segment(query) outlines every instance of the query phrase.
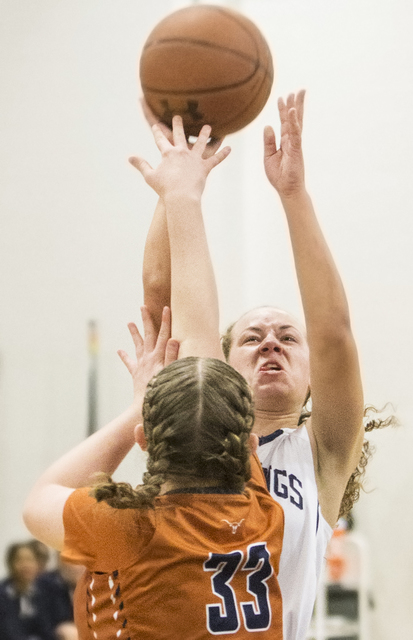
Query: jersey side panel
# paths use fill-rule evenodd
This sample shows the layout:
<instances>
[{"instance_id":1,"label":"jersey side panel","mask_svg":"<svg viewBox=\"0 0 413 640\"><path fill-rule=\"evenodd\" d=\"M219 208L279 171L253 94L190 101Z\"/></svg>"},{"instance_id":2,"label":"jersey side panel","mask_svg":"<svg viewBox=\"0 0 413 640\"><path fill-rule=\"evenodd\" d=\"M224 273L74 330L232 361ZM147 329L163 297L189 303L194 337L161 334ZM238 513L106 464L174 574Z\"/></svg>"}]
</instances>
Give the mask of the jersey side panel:
<instances>
[{"instance_id":1,"label":"jersey side panel","mask_svg":"<svg viewBox=\"0 0 413 640\"><path fill-rule=\"evenodd\" d=\"M280 430L275 438L259 447L258 453L266 478L268 488L275 501L283 507L285 520L283 545L280 561L279 581L283 602L283 616L285 637L289 640L304 640L309 625L316 596L318 579L323 565L326 547L332 532L331 528L320 513L311 447L307 431L304 425L297 429Z\"/></svg>"}]
</instances>

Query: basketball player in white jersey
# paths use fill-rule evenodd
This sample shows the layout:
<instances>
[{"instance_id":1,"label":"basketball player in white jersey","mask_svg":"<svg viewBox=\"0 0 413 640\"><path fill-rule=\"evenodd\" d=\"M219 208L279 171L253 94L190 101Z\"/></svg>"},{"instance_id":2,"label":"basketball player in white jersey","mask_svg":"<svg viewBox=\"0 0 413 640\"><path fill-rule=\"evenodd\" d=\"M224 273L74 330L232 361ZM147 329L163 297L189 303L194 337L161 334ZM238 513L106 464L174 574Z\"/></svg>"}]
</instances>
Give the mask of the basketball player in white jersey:
<instances>
[{"instance_id":1,"label":"basketball player in white jersey","mask_svg":"<svg viewBox=\"0 0 413 640\"><path fill-rule=\"evenodd\" d=\"M279 576L283 602L284 640L305 640L315 599L317 583L327 543L337 520L346 486L360 459L364 433L363 422L363 397L357 351L351 328L348 305L341 280L316 218L311 200L306 189L301 144L304 92L289 95L286 102L280 99L281 139L278 148L272 127L266 127L264 133L264 160L266 175L278 193L287 219L305 319L306 329L291 315L278 309L264 307L248 312L238 320L224 338L224 347L229 363L244 375L253 390L256 416L254 430L260 438L258 454L266 474L269 489L274 498L284 509L285 529ZM148 237L144 263L145 301L156 323L163 305L169 305L170 285L169 242L164 205L160 198ZM219 311L212 306L214 283L203 279L200 272L198 286L204 290L204 314L216 318ZM193 228L181 242L191 245L199 263L196 235ZM312 415L303 420L304 407L311 391ZM132 159L131 163L141 170L138 162Z\"/></svg>"}]
</instances>

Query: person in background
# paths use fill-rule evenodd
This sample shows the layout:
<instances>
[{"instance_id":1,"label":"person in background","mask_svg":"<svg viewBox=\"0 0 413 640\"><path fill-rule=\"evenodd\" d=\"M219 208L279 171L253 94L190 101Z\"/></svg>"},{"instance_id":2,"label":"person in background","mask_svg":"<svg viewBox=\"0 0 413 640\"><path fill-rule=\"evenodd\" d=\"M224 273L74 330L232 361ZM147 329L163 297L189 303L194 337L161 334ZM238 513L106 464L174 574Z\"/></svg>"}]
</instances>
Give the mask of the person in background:
<instances>
[{"instance_id":1,"label":"person in background","mask_svg":"<svg viewBox=\"0 0 413 640\"><path fill-rule=\"evenodd\" d=\"M36 584L42 595L41 602L42 614L47 621L49 626L54 630L57 640L76 640L78 636L74 622L73 599L76 586L85 569L83 565L75 565L64 562L59 552L57 555L57 566L55 569L43 572L37 577Z\"/></svg>"},{"instance_id":2,"label":"person in background","mask_svg":"<svg viewBox=\"0 0 413 640\"><path fill-rule=\"evenodd\" d=\"M49 547L41 542L35 539L30 539L28 544L33 550L36 556L39 560L40 566L40 571L44 572L48 570L51 557L51 551Z\"/></svg>"},{"instance_id":3,"label":"person in background","mask_svg":"<svg viewBox=\"0 0 413 640\"><path fill-rule=\"evenodd\" d=\"M35 583L43 567L44 557L37 552L31 541L14 543L7 548L5 560L8 572L7 578L0 583L0 640L56 640L52 629L48 624L43 614L42 593Z\"/></svg>"}]
</instances>

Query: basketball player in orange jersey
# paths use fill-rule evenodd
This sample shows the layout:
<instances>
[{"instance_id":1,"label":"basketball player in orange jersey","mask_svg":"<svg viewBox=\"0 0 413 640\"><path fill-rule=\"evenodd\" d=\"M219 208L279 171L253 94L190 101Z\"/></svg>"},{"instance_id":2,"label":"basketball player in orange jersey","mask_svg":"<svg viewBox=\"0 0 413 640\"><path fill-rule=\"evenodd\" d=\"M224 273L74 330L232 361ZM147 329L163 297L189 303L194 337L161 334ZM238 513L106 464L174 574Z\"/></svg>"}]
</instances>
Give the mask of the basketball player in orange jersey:
<instances>
[{"instance_id":1,"label":"basketball player in orange jersey","mask_svg":"<svg viewBox=\"0 0 413 640\"><path fill-rule=\"evenodd\" d=\"M205 126L192 150L187 147L180 117L174 119L174 145L167 140L157 126L153 130L163 160L155 171L142 159L134 160L148 181L165 202L171 250L172 302L174 340L170 340L169 308L164 308L158 338L147 309L143 307L144 341L133 323L129 326L136 348L136 361L119 352L134 380L134 403L124 414L80 444L48 469L33 488L25 507L25 522L34 535L52 547L63 548L62 558L87 567L88 572L77 588L75 611L81 640L97 639L198 640L229 635L239 640L283 640L282 605L277 576L283 533L283 510L269 495L258 459L250 458L250 447L257 439L250 435L253 421L251 394L246 380L223 360L218 329L217 301L200 206L202 193L208 172L228 155L228 147L206 159L202 158L211 128ZM143 485L135 489L124 483L114 483L107 474L111 474L134 444L134 437L150 454ZM98 470L106 473L92 489L87 486ZM200 274L209 291L197 290L196 283ZM183 232L192 239L187 251L181 242ZM161 368L175 359L179 345L181 359ZM209 304L211 311L205 315L203 304ZM199 262L192 254L195 245Z\"/></svg>"},{"instance_id":2,"label":"basketball player in orange jersey","mask_svg":"<svg viewBox=\"0 0 413 640\"><path fill-rule=\"evenodd\" d=\"M310 621L326 547L339 515L344 493L346 508L351 505L359 489L357 466L361 457L364 433L363 420L363 397L357 351L351 328L348 305L342 283L333 259L319 226L305 183L301 138L304 98L304 91L280 101L281 139L278 147L272 127L266 127L264 133L264 164L268 179L278 193L287 219L307 329L289 313L270 307L255 309L242 316L225 335L223 344L229 363L245 377L253 391L256 416L254 430L260 437L258 455L265 472L269 490L284 512L285 528L279 575L283 604L284 636L286 640L304 640ZM160 198L148 237L143 274L146 304L155 322L159 316L159 305L168 304L170 291L169 240L165 204ZM204 296L199 302L204 315L216 315L217 311L209 302L214 284L203 279L199 271L197 286ZM181 245L191 245L194 263L187 262L187 274L199 264L200 256L195 233L183 230ZM305 408L311 388L312 415ZM153 120L152 115L146 110L147 120ZM142 170L141 164L131 160L135 166Z\"/></svg>"}]
</instances>

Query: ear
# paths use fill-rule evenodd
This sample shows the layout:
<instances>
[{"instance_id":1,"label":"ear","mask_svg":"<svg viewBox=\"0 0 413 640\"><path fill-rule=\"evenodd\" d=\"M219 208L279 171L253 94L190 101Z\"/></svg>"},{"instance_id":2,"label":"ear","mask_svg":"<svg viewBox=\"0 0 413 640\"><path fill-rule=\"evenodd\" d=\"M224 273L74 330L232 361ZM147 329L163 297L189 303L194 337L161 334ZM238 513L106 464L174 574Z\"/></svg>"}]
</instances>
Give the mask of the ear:
<instances>
[{"instance_id":1,"label":"ear","mask_svg":"<svg viewBox=\"0 0 413 640\"><path fill-rule=\"evenodd\" d=\"M251 433L249 439L249 445L251 452L251 454L255 454L256 453L258 448L259 440L258 436L254 433Z\"/></svg>"},{"instance_id":2,"label":"ear","mask_svg":"<svg viewBox=\"0 0 413 640\"><path fill-rule=\"evenodd\" d=\"M135 428L134 431L134 435L136 443L138 444L143 451L147 451L147 443L142 424L138 424Z\"/></svg>"}]
</instances>

